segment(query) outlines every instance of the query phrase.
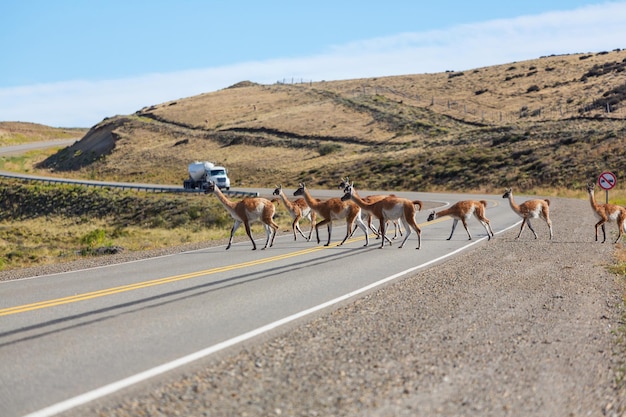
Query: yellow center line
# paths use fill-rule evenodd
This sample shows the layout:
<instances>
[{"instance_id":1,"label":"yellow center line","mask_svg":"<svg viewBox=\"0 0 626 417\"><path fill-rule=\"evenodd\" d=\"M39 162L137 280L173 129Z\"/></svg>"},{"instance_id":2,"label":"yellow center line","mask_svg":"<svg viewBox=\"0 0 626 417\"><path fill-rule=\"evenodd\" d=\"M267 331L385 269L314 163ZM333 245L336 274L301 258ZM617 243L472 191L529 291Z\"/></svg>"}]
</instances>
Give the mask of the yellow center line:
<instances>
[{"instance_id":1,"label":"yellow center line","mask_svg":"<svg viewBox=\"0 0 626 417\"><path fill-rule=\"evenodd\" d=\"M326 249L339 246L339 243L328 246L317 246L313 248L283 254L246 262L178 275L110 288L59 298L5 308L0 309L0 317L10 315L72 303L106 296L165 284L233 270L264 264L320 251ZM348 239L345 243L350 243L364 240L364 237ZM424 224L419 224L419 226L424 226Z\"/></svg>"},{"instance_id":2,"label":"yellow center line","mask_svg":"<svg viewBox=\"0 0 626 417\"><path fill-rule=\"evenodd\" d=\"M178 275L131 284L85 293L22 305L0 309L0 316L10 315L77 302L149 287L166 284L207 275L249 267L316 252L338 245L326 246L318 246L313 248L246 262ZM351 239L346 242L351 242L359 239Z\"/></svg>"}]
</instances>

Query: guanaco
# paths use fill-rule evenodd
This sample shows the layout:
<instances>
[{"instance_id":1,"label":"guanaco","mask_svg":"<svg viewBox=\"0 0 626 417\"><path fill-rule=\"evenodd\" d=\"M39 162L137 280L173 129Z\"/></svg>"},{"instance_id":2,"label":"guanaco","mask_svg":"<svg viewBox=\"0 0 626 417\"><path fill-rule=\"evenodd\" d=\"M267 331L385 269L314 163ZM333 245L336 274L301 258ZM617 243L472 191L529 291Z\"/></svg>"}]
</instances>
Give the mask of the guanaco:
<instances>
[{"instance_id":1,"label":"guanaco","mask_svg":"<svg viewBox=\"0 0 626 417\"><path fill-rule=\"evenodd\" d=\"M275 213L275 206L270 200L260 197L247 197L238 202L233 202L229 200L213 182L209 182L205 190L205 194L211 193L215 194L218 199L226 209L234 220L234 223L230 233L230 237L226 250L230 248L232 243L234 234L241 224L243 224L247 234L251 241L253 246L253 250L256 250L256 244L251 234L250 223L256 221L261 221L266 231L266 240L264 249L272 246L279 226L274 222L273 217Z\"/></svg>"},{"instance_id":2,"label":"guanaco","mask_svg":"<svg viewBox=\"0 0 626 417\"><path fill-rule=\"evenodd\" d=\"M549 209L550 201L547 199L535 199L526 201L520 205L515 204L513 196L512 189L508 188L503 195L502 198L508 198L510 206L514 212L518 214L523 219L519 234L516 238L518 240L527 223L529 228L537 239L538 237L531 224L531 218L541 218L545 220L549 228L550 236L551 240L553 237L553 233L552 224L549 215Z\"/></svg>"},{"instance_id":3,"label":"guanaco","mask_svg":"<svg viewBox=\"0 0 626 417\"><path fill-rule=\"evenodd\" d=\"M411 201L407 199L394 196L389 196L374 203L368 203L361 199L351 183L350 185L345 188L342 200L353 200L360 208L370 212L379 219L379 229L381 233L381 244L380 248L383 248L386 240L391 244L385 235L385 225L387 221L401 220L406 230L406 235L398 248L402 248L414 229L418 236L418 245L416 249L420 249L421 245L421 230L415 221L416 205L418 205L420 211L422 207L422 202L418 200Z\"/></svg>"},{"instance_id":4,"label":"guanaco","mask_svg":"<svg viewBox=\"0 0 626 417\"><path fill-rule=\"evenodd\" d=\"M316 221L316 213L309 207L304 198L299 198L293 201L293 202L288 199L283 190L281 184L276 187L272 195L278 195L282 200L293 220L292 225L292 229L295 241L297 238L296 231L300 233L300 235L308 241L310 241L313 229L314 229ZM305 236L300 227L299 223L302 218L307 218L311 225L308 236Z\"/></svg>"},{"instance_id":5,"label":"guanaco","mask_svg":"<svg viewBox=\"0 0 626 417\"><path fill-rule=\"evenodd\" d=\"M589 195L590 203L595 215L599 220L595 225L595 241L598 241L598 227L601 227L603 234L603 244L606 240L605 223L617 222L618 230L618 236L614 243L617 243L621 237L624 230L626 233L626 208L613 204L600 204L596 202L594 192L594 183L587 183L587 190Z\"/></svg>"},{"instance_id":6,"label":"guanaco","mask_svg":"<svg viewBox=\"0 0 626 417\"><path fill-rule=\"evenodd\" d=\"M446 215L453 218L452 230L447 240L451 240L459 219L461 221L467 233L470 241L472 237L468 229L467 222L472 215L482 224L486 231L489 241L493 235L494 236L493 230L491 229L490 222L485 216L485 209L488 203L484 200L477 201L473 200L464 200L456 203L446 209L436 212L433 210L430 214L427 220L429 222Z\"/></svg>"},{"instance_id":7,"label":"guanaco","mask_svg":"<svg viewBox=\"0 0 626 417\"><path fill-rule=\"evenodd\" d=\"M369 245L369 238L366 226L361 219L361 210L355 203L348 201L343 201L339 198L333 198L326 200L320 200L312 197L304 183L300 183L298 189L294 192L294 196L303 196L308 206L324 219L315 225L316 235L318 244L320 243L319 232L319 227L326 225L328 233L328 242L323 246L329 246L331 238L333 220L346 219L346 224L347 230L344 238L339 245L343 244L351 234L352 226L355 222L363 230L366 240L365 246Z\"/></svg>"},{"instance_id":8,"label":"guanaco","mask_svg":"<svg viewBox=\"0 0 626 417\"><path fill-rule=\"evenodd\" d=\"M376 234L376 239L380 238L380 231L374 226L372 221L373 215L369 211L362 209L361 218L366 224L370 230ZM361 198L368 203L373 203L383 199L390 195L370 195ZM398 221L393 221L394 229L394 235L392 239L396 239L398 235L403 236L402 229ZM342 178L338 188L344 190L350 185L349 177L345 177L347 178ZM356 230L357 226L355 226L352 232L352 235Z\"/></svg>"}]
</instances>

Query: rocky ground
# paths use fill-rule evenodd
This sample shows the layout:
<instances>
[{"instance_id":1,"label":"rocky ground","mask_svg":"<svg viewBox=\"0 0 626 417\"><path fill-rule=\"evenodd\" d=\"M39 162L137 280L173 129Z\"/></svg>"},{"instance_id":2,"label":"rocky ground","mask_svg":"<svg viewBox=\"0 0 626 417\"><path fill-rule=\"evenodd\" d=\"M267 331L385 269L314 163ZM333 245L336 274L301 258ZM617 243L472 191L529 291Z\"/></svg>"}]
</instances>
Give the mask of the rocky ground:
<instances>
[{"instance_id":1,"label":"rocky ground","mask_svg":"<svg viewBox=\"0 0 626 417\"><path fill-rule=\"evenodd\" d=\"M614 262L615 244L594 242L593 217L587 201L552 198L552 209L555 237L549 242L545 223L534 222L540 237L535 241L528 230L516 241L517 229L509 231L453 259L378 290L330 312L198 362L186 368L67 412L66 416L468 416L626 416L626 385L622 379L626 370L624 278L611 274L606 268ZM607 230L616 231L614 223Z\"/></svg>"}]
</instances>

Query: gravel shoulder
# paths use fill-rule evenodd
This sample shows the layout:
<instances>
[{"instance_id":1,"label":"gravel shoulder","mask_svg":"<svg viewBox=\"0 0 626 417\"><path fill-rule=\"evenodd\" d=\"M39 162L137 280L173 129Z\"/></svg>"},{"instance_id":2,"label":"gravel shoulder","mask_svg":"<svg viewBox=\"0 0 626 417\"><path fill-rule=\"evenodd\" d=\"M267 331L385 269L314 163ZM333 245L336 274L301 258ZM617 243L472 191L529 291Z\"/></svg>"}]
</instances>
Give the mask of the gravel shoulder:
<instances>
[{"instance_id":1,"label":"gravel shoulder","mask_svg":"<svg viewBox=\"0 0 626 417\"><path fill-rule=\"evenodd\" d=\"M555 236L550 242L545 222L533 222L540 239L535 240L528 229L516 241L517 227L449 261L381 288L331 311L180 370L65 413L66 416L275 416L544 416L626 416L626 385L620 379L626 368L626 345L623 339L625 280L607 271L617 246L594 242L594 219L588 201L552 198L551 212ZM607 228L612 239L617 228L614 223Z\"/></svg>"}]
</instances>

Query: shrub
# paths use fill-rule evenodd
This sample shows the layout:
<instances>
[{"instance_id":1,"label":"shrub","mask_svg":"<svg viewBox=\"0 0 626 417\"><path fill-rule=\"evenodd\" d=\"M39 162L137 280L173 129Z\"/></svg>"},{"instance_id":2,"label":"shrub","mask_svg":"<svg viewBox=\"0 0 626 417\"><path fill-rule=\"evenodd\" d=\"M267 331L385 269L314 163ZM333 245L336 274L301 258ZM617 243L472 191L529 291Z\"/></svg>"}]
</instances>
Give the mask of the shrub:
<instances>
[{"instance_id":1,"label":"shrub","mask_svg":"<svg viewBox=\"0 0 626 417\"><path fill-rule=\"evenodd\" d=\"M342 149L342 146L338 144L323 144L319 146L318 151L321 157L338 151Z\"/></svg>"},{"instance_id":2,"label":"shrub","mask_svg":"<svg viewBox=\"0 0 626 417\"><path fill-rule=\"evenodd\" d=\"M91 248L98 246L103 245L105 240L106 234L103 229L96 229L83 236L80 240L81 244L85 245Z\"/></svg>"}]
</instances>

